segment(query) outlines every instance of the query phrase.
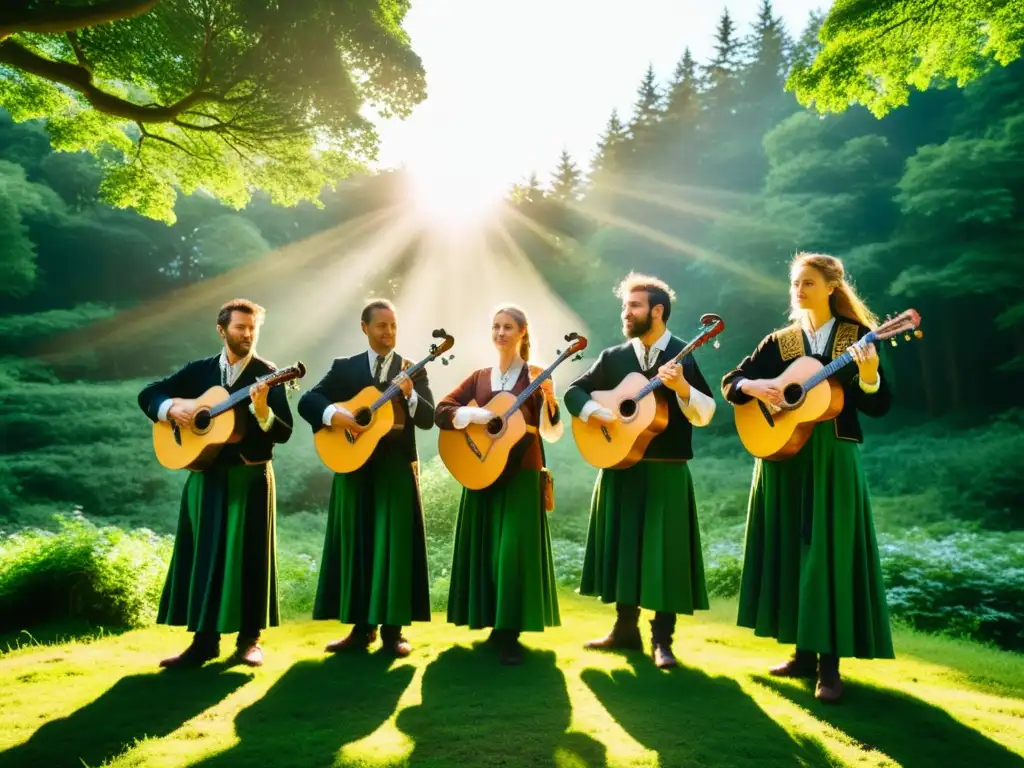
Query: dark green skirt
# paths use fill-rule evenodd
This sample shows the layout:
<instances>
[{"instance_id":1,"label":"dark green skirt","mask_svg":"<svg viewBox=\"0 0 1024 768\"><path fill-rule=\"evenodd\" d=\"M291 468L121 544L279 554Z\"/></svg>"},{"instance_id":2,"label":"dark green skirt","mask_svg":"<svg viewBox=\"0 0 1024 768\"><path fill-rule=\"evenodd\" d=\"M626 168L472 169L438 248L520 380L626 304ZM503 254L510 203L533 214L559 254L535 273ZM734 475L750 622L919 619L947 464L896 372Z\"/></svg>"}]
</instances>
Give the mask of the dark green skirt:
<instances>
[{"instance_id":1,"label":"dark green skirt","mask_svg":"<svg viewBox=\"0 0 1024 768\"><path fill-rule=\"evenodd\" d=\"M415 621L429 621L431 616L424 524L417 476L409 461L392 452L376 456L364 467L353 473L334 475L321 567L313 611L313 619L338 619L341 623L405 626Z\"/></svg>"},{"instance_id":2,"label":"dark green skirt","mask_svg":"<svg viewBox=\"0 0 1024 768\"><path fill-rule=\"evenodd\" d=\"M190 472L183 491L176 537L169 570L158 609L157 623L186 627L192 632L250 633L279 624L276 542L274 474L271 463L218 468L202 472Z\"/></svg>"},{"instance_id":3,"label":"dark green skirt","mask_svg":"<svg viewBox=\"0 0 1024 768\"><path fill-rule=\"evenodd\" d=\"M677 614L688 614L709 608L693 484L687 462L642 461L623 470L601 470L593 491L580 594L600 597L605 604L613 602Z\"/></svg>"},{"instance_id":4,"label":"dark green skirt","mask_svg":"<svg viewBox=\"0 0 1024 768\"><path fill-rule=\"evenodd\" d=\"M463 490L456 526L448 607L448 622L473 629L489 627L501 630L538 631L560 624L548 518L542 506L540 472L536 470L521 470L506 481L483 490Z\"/></svg>"},{"instance_id":5,"label":"dark green skirt","mask_svg":"<svg viewBox=\"0 0 1024 768\"><path fill-rule=\"evenodd\" d=\"M749 505L737 624L754 629L757 636L772 637L803 650L861 658L894 658L888 612L868 489L862 471L859 443L837 439L833 421L818 424L799 454L784 462L756 461Z\"/></svg>"}]
</instances>

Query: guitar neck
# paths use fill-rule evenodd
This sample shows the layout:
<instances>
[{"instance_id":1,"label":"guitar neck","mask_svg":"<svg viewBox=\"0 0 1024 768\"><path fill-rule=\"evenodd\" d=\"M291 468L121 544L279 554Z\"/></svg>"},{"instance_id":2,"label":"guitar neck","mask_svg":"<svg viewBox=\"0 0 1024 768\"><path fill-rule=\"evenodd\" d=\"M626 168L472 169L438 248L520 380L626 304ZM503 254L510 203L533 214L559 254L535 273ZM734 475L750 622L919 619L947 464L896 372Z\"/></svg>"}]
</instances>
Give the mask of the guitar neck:
<instances>
[{"instance_id":1,"label":"guitar neck","mask_svg":"<svg viewBox=\"0 0 1024 768\"><path fill-rule=\"evenodd\" d=\"M804 390L809 390L827 379L836 373L848 364L853 362L853 358L849 351L844 351L844 353L807 379L803 384ZM861 340L865 345L876 341L876 337L874 332L870 332Z\"/></svg>"},{"instance_id":2,"label":"guitar neck","mask_svg":"<svg viewBox=\"0 0 1024 768\"><path fill-rule=\"evenodd\" d=\"M398 394L401 390L399 386L392 382L369 407L370 412L374 412ZM411 379L423 369L435 356L430 355L407 369L403 372Z\"/></svg>"},{"instance_id":3,"label":"guitar neck","mask_svg":"<svg viewBox=\"0 0 1024 768\"><path fill-rule=\"evenodd\" d=\"M525 388L512 405L503 416L506 420L525 403L536 391L546 379L550 378L555 368L573 353L564 353ZM524 362L524 366L529 364Z\"/></svg>"},{"instance_id":4,"label":"guitar neck","mask_svg":"<svg viewBox=\"0 0 1024 768\"><path fill-rule=\"evenodd\" d=\"M227 411L232 409L249 398L249 388L244 388L233 393L227 398L216 405L210 410L210 416L215 417Z\"/></svg>"},{"instance_id":5,"label":"guitar neck","mask_svg":"<svg viewBox=\"0 0 1024 768\"><path fill-rule=\"evenodd\" d=\"M636 397L637 401L654 391L664 383L660 378L653 378L637 393ZM689 353L697 346L696 342L690 342L676 355L668 362L674 363L679 361Z\"/></svg>"}]
</instances>

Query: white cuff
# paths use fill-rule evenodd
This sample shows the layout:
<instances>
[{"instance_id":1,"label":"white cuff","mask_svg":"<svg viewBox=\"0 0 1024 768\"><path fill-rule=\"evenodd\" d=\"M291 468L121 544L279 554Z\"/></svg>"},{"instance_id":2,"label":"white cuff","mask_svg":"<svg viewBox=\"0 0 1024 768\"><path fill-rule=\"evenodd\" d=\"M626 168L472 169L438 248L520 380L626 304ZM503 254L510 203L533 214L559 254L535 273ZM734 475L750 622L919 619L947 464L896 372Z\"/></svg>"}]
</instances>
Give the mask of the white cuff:
<instances>
[{"instance_id":1,"label":"white cuff","mask_svg":"<svg viewBox=\"0 0 1024 768\"><path fill-rule=\"evenodd\" d=\"M407 400L408 407L410 416L414 418L418 403L418 394L414 389Z\"/></svg>"},{"instance_id":2,"label":"white cuff","mask_svg":"<svg viewBox=\"0 0 1024 768\"><path fill-rule=\"evenodd\" d=\"M578 418L585 423L586 423L591 415L602 407L597 401L590 399L581 409Z\"/></svg>"},{"instance_id":3,"label":"white cuff","mask_svg":"<svg viewBox=\"0 0 1024 768\"><path fill-rule=\"evenodd\" d=\"M876 380L871 384L866 384L858 375L858 381L860 389L867 394L874 394L879 390L881 381L880 373L876 373Z\"/></svg>"},{"instance_id":4,"label":"white cuff","mask_svg":"<svg viewBox=\"0 0 1024 768\"><path fill-rule=\"evenodd\" d=\"M464 429L472 423L486 423L494 417L487 409L469 406L462 406L457 408L453 417L453 427L456 429Z\"/></svg>"},{"instance_id":5,"label":"white cuff","mask_svg":"<svg viewBox=\"0 0 1024 768\"><path fill-rule=\"evenodd\" d=\"M332 426L332 419L335 412L340 412L345 415L351 417L352 414L346 409L342 407L331 404L325 408L322 416L322 420L325 426Z\"/></svg>"},{"instance_id":6,"label":"white cuff","mask_svg":"<svg viewBox=\"0 0 1024 768\"><path fill-rule=\"evenodd\" d=\"M691 385L689 398L685 401L677 393L677 400L684 415L693 426L700 427L705 426L710 423L716 408L715 400Z\"/></svg>"},{"instance_id":7,"label":"white cuff","mask_svg":"<svg viewBox=\"0 0 1024 768\"><path fill-rule=\"evenodd\" d=\"M268 407L269 414L265 420L261 420L256 414L254 404L250 402L249 407L250 412L255 416L259 425L264 432L269 431L275 420L275 414L273 410Z\"/></svg>"},{"instance_id":8,"label":"white cuff","mask_svg":"<svg viewBox=\"0 0 1024 768\"><path fill-rule=\"evenodd\" d=\"M173 399L169 398L162 402L158 409L157 416L158 420L165 422L169 420L167 415L173 403Z\"/></svg>"}]
</instances>

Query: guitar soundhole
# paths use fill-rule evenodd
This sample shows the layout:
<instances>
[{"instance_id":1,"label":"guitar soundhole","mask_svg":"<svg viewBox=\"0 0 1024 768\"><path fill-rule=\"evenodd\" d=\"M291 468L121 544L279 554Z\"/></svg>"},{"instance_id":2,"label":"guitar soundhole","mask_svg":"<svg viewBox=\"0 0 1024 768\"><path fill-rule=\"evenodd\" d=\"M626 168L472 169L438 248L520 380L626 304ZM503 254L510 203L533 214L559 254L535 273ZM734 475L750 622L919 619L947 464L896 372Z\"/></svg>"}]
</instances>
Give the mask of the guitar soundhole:
<instances>
[{"instance_id":1,"label":"guitar soundhole","mask_svg":"<svg viewBox=\"0 0 1024 768\"><path fill-rule=\"evenodd\" d=\"M208 409L200 409L194 413L192 421L192 431L198 434L202 434L208 431L212 424L212 418Z\"/></svg>"},{"instance_id":2,"label":"guitar soundhole","mask_svg":"<svg viewBox=\"0 0 1024 768\"><path fill-rule=\"evenodd\" d=\"M504 426L501 418L495 418L487 423L486 427L487 433L493 437L498 436L503 430Z\"/></svg>"},{"instance_id":3,"label":"guitar soundhole","mask_svg":"<svg viewBox=\"0 0 1024 768\"><path fill-rule=\"evenodd\" d=\"M630 399L620 402L619 409L620 417L624 419L629 419L636 415L638 405L636 400Z\"/></svg>"},{"instance_id":4,"label":"guitar soundhole","mask_svg":"<svg viewBox=\"0 0 1024 768\"><path fill-rule=\"evenodd\" d=\"M797 383L793 383L784 388L783 393L783 398L786 405L790 407L795 407L801 404L805 397L805 392L802 386Z\"/></svg>"},{"instance_id":5,"label":"guitar soundhole","mask_svg":"<svg viewBox=\"0 0 1024 768\"><path fill-rule=\"evenodd\" d=\"M366 427L371 423L372 415L368 408L363 408L354 413L354 421L362 427Z\"/></svg>"}]
</instances>

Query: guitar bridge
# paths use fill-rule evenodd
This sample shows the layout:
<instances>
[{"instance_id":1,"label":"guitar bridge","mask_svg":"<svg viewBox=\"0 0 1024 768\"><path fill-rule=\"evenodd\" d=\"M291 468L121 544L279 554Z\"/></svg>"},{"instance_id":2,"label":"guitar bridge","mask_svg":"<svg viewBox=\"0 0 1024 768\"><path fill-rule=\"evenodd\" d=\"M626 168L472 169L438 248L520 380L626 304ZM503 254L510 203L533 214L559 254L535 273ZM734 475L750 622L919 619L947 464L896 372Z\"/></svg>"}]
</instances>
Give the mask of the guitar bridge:
<instances>
[{"instance_id":1,"label":"guitar bridge","mask_svg":"<svg viewBox=\"0 0 1024 768\"><path fill-rule=\"evenodd\" d=\"M346 439L350 445L354 445L356 441L355 437L347 428L344 432Z\"/></svg>"},{"instance_id":2,"label":"guitar bridge","mask_svg":"<svg viewBox=\"0 0 1024 768\"><path fill-rule=\"evenodd\" d=\"M182 444L181 435L180 429L177 423L172 423L172 433L175 441L179 448Z\"/></svg>"},{"instance_id":3,"label":"guitar bridge","mask_svg":"<svg viewBox=\"0 0 1024 768\"><path fill-rule=\"evenodd\" d=\"M758 401L759 408L767 423L771 427L775 426L771 411L765 403L761 401Z\"/></svg>"},{"instance_id":4,"label":"guitar bridge","mask_svg":"<svg viewBox=\"0 0 1024 768\"><path fill-rule=\"evenodd\" d=\"M466 440L468 445L470 449L478 459L483 460L483 455L479 448L469 435L467 433Z\"/></svg>"},{"instance_id":5,"label":"guitar bridge","mask_svg":"<svg viewBox=\"0 0 1024 768\"><path fill-rule=\"evenodd\" d=\"M600 428L601 433L604 437L606 441L610 443L612 440L610 435L606 426L602 425Z\"/></svg>"}]
</instances>

